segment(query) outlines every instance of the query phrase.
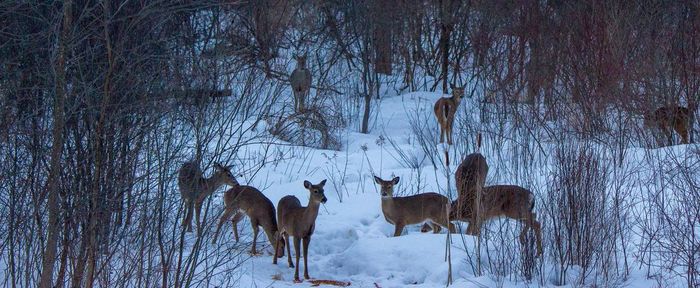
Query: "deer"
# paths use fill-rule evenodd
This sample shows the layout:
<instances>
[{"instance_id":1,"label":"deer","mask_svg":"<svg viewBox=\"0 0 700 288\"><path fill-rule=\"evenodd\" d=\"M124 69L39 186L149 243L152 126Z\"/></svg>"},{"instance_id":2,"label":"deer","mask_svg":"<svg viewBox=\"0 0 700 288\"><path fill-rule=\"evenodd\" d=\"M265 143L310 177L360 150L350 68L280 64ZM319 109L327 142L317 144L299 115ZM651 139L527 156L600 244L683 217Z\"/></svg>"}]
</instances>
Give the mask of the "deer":
<instances>
[{"instance_id":1,"label":"deer","mask_svg":"<svg viewBox=\"0 0 700 288\"><path fill-rule=\"evenodd\" d=\"M309 94L311 84L312 76L310 70L306 68L306 63L307 55L305 54L302 56L295 56L297 63L295 70L292 73L289 78L293 92L294 98L294 105L296 113L300 113L304 111L306 98Z\"/></svg>"},{"instance_id":2,"label":"deer","mask_svg":"<svg viewBox=\"0 0 700 288\"><path fill-rule=\"evenodd\" d=\"M669 145L673 145L672 134L674 130L681 136L681 143L685 144L689 143L688 139L689 135L688 131L690 124L690 118L692 115L687 107L669 105L657 109L644 115L644 126L651 129L657 129L657 131L661 131L666 137ZM661 146L661 141L655 136L655 137Z\"/></svg>"},{"instance_id":3,"label":"deer","mask_svg":"<svg viewBox=\"0 0 700 288\"><path fill-rule=\"evenodd\" d=\"M479 153L473 153L466 156L459 165L455 173L455 181L458 195L456 200L451 204L450 219L456 219L464 221L474 222L477 220L473 214L465 215L465 211L470 211L474 208L476 197L481 191L484 186L489 167L484 156ZM476 234L471 225L467 228L467 234L474 235Z\"/></svg>"},{"instance_id":4,"label":"deer","mask_svg":"<svg viewBox=\"0 0 700 288\"><path fill-rule=\"evenodd\" d=\"M271 245L270 247L275 247L275 239L277 239L278 229L277 221L273 204L263 193L254 187L242 185L235 185L223 194L223 198L225 206L225 210L220 218L212 243L216 243L222 225L233 216L232 222L235 241L239 242L239 236L237 228L237 224L247 215L249 217L253 232L253 239L250 255L258 255L256 250L257 236L261 225ZM284 254L277 256L280 257L284 256Z\"/></svg>"},{"instance_id":5,"label":"deer","mask_svg":"<svg viewBox=\"0 0 700 288\"><path fill-rule=\"evenodd\" d=\"M455 226L447 220L446 206L449 202L448 198L440 194L432 192L424 193L403 197L393 197L393 187L399 183L400 177L395 177L391 180L386 181L374 175L375 182L380 186L382 211L387 222L395 225L394 237L401 236L404 226L423 223L432 225L433 234L441 232L441 226L448 228L451 232L455 233ZM426 226L424 226L421 231L426 232Z\"/></svg>"},{"instance_id":6,"label":"deer","mask_svg":"<svg viewBox=\"0 0 700 288\"><path fill-rule=\"evenodd\" d=\"M452 93L452 97L443 97L437 100L434 105L434 112L440 127L440 143L444 143L444 138L447 138L448 145L452 145L452 128L457 109L464 93L464 87L456 87L451 84Z\"/></svg>"},{"instance_id":7,"label":"deer","mask_svg":"<svg viewBox=\"0 0 700 288\"><path fill-rule=\"evenodd\" d=\"M215 172L210 178L204 178L203 174L198 164L194 162L185 162L178 171L178 184L180 192L185 208L185 217L181 226L187 227L187 232L192 232L192 215L194 209L198 231L200 228L200 215L203 202L208 196L214 193L217 189L225 184L232 186L238 186L238 182L231 173L229 168L218 163L214 163Z\"/></svg>"},{"instance_id":8,"label":"deer","mask_svg":"<svg viewBox=\"0 0 700 288\"><path fill-rule=\"evenodd\" d=\"M300 283L299 274L300 244L303 239L304 279L310 279L308 272L308 249L311 237L315 229L315 223L319 210L320 204L328 202L324 192L324 187L326 183L326 178L316 185L306 180L302 184L309 192L309 200L306 207L301 206L301 203L298 198L292 195L287 195L278 201L277 212L279 231L275 247L275 255L277 255L280 248L284 249L283 241L286 242L288 261L288 267L296 267L294 277L294 282ZM292 263L290 247L290 237L294 236L294 246L296 254L296 266ZM273 264L277 264L277 257L273 257Z\"/></svg>"},{"instance_id":9,"label":"deer","mask_svg":"<svg viewBox=\"0 0 700 288\"><path fill-rule=\"evenodd\" d=\"M481 204L479 208L479 214L476 222L469 222L469 228L473 227L474 235L480 235L480 230L482 223L491 219L499 217L504 217L519 221L524 224L524 226L519 236L520 243L524 246L526 243L526 233L530 228L535 232L537 249L537 256L542 255L541 234L541 225L537 220L537 215L533 210L535 205L534 194L530 191L522 187L514 185L495 185L483 187L481 193ZM477 206L466 205L461 207L461 215L466 217L462 219L450 219L453 220L461 220L473 218L473 208Z\"/></svg>"}]
</instances>

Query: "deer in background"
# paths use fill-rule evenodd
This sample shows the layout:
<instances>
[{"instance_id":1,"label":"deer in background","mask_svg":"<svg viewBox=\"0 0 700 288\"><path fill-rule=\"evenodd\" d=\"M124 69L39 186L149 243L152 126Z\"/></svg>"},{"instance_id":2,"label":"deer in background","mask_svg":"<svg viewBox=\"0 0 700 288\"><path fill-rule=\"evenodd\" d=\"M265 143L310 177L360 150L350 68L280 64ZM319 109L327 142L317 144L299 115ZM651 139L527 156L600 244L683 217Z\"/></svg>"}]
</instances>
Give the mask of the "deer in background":
<instances>
[{"instance_id":1,"label":"deer in background","mask_svg":"<svg viewBox=\"0 0 700 288\"><path fill-rule=\"evenodd\" d=\"M185 208L185 217L181 226L186 226L188 232L192 232L192 215L194 209L198 231L200 228L200 214L203 203L205 199L220 187L225 184L236 187L238 183L228 168L216 163L214 164L215 172L210 178L204 178L203 174L198 164L194 162L185 162L179 170L178 177L178 185Z\"/></svg>"},{"instance_id":2,"label":"deer in background","mask_svg":"<svg viewBox=\"0 0 700 288\"><path fill-rule=\"evenodd\" d=\"M375 182L381 186L381 197L382 211L387 222L395 225L394 237L400 236L405 225L424 223L429 222L432 227L434 233L439 233L441 229L440 226L448 228L451 232L455 232L455 226L447 220L446 206L449 202L448 198L440 194L432 192L403 197L393 197L393 187L399 182L400 178L396 177L391 180L386 181L374 175Z\"/></svg>"},{"instance_id":3,"label":"deer in background","mask_svg":"<svg viewBox=\"0 0 700 288\"><path fill-rule=\"evenodd\" d=\"M279 228L278 236L275 247L275 255L277 255L280 248L284 249L284 244L281 244L282 240L286 242L289 267L295 267L292 262L290 247L290 237L294 236L294 246L296 254L296 266L294 278L294 282L300 282L299 275L300 245L303 239L304 279L310 279L308 272L308 248L311 237L315 229L315 223L321 203L326 203L327 199L324 193L324 188L326 181L325 179L318 184L313 184L305 180L303 185L310 192L308 204L306 207L301 206L301 203L296 196L288 195L279 200L277 213ZM273 257L273 264L277 264L277 257Z\"/></svg>"},{"instance_id":4,"label":"deer in background","mask_svg":"<svg viewBox=\"0 0 700 288\"><path fill-rule=\"evenodd\" d=\"M655 129L662 132L666 137L669 145L673 145L672 136L674 130L681 136L681 143L688 144L688 131L690 124L690 118L691 114L688 108L679 106L664 106L644 115L644 126L651 129ZM663 145L656 134L655 137L659 145Z\"/></svg>"},{"instance_id":5,"label":"deer in background","mask_svg":"<svg viewBox=\"0 0 700 288\"><path fill-rule=\"evenodd\" d=\"M294 99L294 103L295 111L299 113L303 112L305 108L305 102L310 90L312 77L311 72L306 67L306 63L307 55L305 54L302 56L295 56L297 63L296 69L292 73L289 78L292 87Z\"/></svg>"},{"instance_id":6,"label":"deer in background","mask_svg":"<svg viewBox=\"0 0 700 288\"><path fill-rule=\"evenodd\" d=\"M440 143L444 143L444 138L447 138L448 145L452 145L452 128L457 109L464 93L464 87L456 87L451 84L452 93L452 97L443 97L437 100L434 105L434 112L440 127Z\"/></svg>"},{"instance_id":7,"label":"deer in background","mask_svg":"<svg viewBox=\"0 0 700 288\"><path fill-rule=\"evenodd\" d=\"M239 235L237 229L237 224L243 219L244 215L248 215L253 231L253 241L250 253L257 256L256 245L260 225L266 234L268 239L271 243L271 247L275 247L275 241L278 236L278 227L275 213L275 209L272 203L264 194L254 187L242 185L235 185L224 193L225 210L219 221L212 243L215 244L220 230L223 224L233 216L232 222L235 241L239 242ZM283 253L277 257L285 256Z\"/></svg>"}]
</instances>

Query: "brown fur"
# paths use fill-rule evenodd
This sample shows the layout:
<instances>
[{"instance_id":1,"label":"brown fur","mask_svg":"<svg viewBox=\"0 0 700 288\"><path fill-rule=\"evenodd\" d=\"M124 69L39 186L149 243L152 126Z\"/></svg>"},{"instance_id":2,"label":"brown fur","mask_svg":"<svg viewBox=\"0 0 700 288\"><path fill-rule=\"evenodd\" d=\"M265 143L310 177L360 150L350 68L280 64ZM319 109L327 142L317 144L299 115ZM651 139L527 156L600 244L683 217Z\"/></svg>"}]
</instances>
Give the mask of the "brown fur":
<instances>
[{"instance_id":1,"label":"brown fur","mask_svg":"<svg viewBox=\"0 0 700 288\"><path fill-rule=\"evenodd\" d=\"M185 217L181 226L186 226L188 232L192 232L192 213L196 211L195 216L198 229L200 225L200 216L202 205L207 196L211 195L215 191L221 186L225 184L232 186L239 185L235 178L231 173L229 168L216 163L213 165L216 171L210 178L204 178L201 170L197 164L193 162L187 162L183 164L178 173L178 185L185 208Z\"/></svg>"},{"instance_id":2,"label":"brown fur","mask_svg":"<svg viewBox=\"0 0 700 288\"><path fill-rule=\"evenodd\" d=\"M681 143L686 144L690 142L688 141L689 135L688 130L689 126L690 112L688 108L679 106L665 106L645 115L644 119L644 123L647 128L658 129L666 136L669 145L673 145L672 136L673 130L681 136Z\"/></svg>"},{"instance_id":3,"label":"brown fur","mask_svg":"<svg viewBox=\"0 0 700 288\"><path fill-rule=\"evenodd\" d=\"M299 283L299 271L300 249L301 240L303 240L304 276L305 279L310 279L308 272L308 248L311 237L315 229L315 223L321 203L325 203L327 199L324 194L325 179L318 184L314 185L308 181L304 181L304 187L310 192L309 201L307 207L303 207L297 197L290 195L284 197L279 201L277 213L278 218L279 230L275 252L277 256L282 241L286 241L287 249L288 263L289 267L295 267L292 263L290 247L290 237L294 236L294 246L296 254L296 266L294 280ZM277 264L277 257L273 257L273 264Z\"/></svg>"},{"instance_id":4,"label":"brown fur","mask_svg":"<svg viewBox=\"0 0 700 288\"><path fill-rule=\"evenodd\" d=\"M447 220L446 206L449 202L448 198L437 193L425 193L403 197L393 197L393 186L399 182L399 176L389 181L382 180L381 178L374 176L375 182L381 186L382 204L382 210L386 220L390 223L395 225L394 237L400 236L405 225L420 224L418 223L430 222L434 233L438 233L441 229L440 226L449 228L451 232L455 232L455 226Z\"/></svg>"},{"instance_id":5,"label":"brown fur","mask_svg":"<svg viewBox=\"0 0 700 288\"><path fill-rule=\"evenodd\" d=\"M306 61L307 57L306 54L302 56L295 56L297 62L297 66L290 76L290 83L292 87L295 107L295 111L300 113L305 110L305 102L309 94L311 84L311 80L312 76L310 70L306 68Z\"/></svg>"},{"instance_id":6,"label":"brown fur","mask_svg":"<svg viewBox=\"0 0 700 288\"><path fill-rule=\"evenodd\" d=\"M524 226L519 236L521 244L525 245L525 237L528 229L533 229L536 235L537 255L542 255L541 234L541 226L536 217L536 213L533 212L534 204L534 196L531 191L519 186L511 185L495 185L483 187L482 192L481 211L478 223L470 221L468 231L475 231L475 235L479 235L481 224L490 219L502 216L522 222ZM465 206L461 213L468 218L472 218L473 210L468 208L472 206Z\"/></svg>"},{"instance_id":7,"label":"brown fur","mask_svg":"<svg viewBox=\"0 0 700 288\"><path fill-rule=\"evenodd\" d=\"M260 225L263 229L272 247L276 246L274 240L277 239L278 227L275 213L275 209L272 203L264 194L254 187L248 186L241 185L235 186L224 193L225 210L219 221L212 243L216 243L218 235L223 224L233 216L232 222L235 241L239 242L239 237L237 229L237 225L243 218L245 214L249 217L253 231L253 241L251 251L253 255L257 254L256 248L257 238Z\"/></svg>"},{"instance_id":8,"label":"brown fur","mask_svg":"<svg viewBox=\"0 0 700 288\"><path fill-rule=\"evenodd\" d=\"M489 167L484 156L479 153L473 153L466 156L457 169L455 173L455 181L457 188L458 195L456 201L453 202L450 217L451 220L459 220L472 222L476 221L475 217L466 211L471 211L474 207L477 193L479 193L484 186ZM467 233L472 235L476 233L468 228Z\"/></svg>"},{"instance_id":9,"label":"brown fur","mask_svg":"<svg viewBox=\"0 0 700 288\"><path fill-rule=\"evenodd\" d=\"M443 97L437 100L434 105L434 112L440 127L440 143L444 142L445 134L446 136L448 145L452 145L452 128L457 109L464 93L464 87L456 87L452 86L452 97Z\"/></svg>"}]
</instances>

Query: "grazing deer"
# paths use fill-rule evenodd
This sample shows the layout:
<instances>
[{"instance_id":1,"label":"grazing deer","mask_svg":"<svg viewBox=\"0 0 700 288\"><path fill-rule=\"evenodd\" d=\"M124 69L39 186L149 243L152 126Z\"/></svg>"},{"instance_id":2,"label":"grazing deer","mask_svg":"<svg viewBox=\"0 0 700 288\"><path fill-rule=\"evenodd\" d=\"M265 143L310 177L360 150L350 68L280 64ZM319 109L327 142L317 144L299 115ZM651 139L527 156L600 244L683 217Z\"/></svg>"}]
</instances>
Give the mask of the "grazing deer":
<instances>
[{"instance_id":1,"label":"grazing deer","mask_svg":"<svg viewBox=\"0 0 700 288\"><path fill-rule=\"evenodd\" d=\"M237 229L237 225L243 218L245 214L249 217L253 231L253 241L251 251L251 255L257 255L256 246L258 231L261 225L271 244L271 247L276 247L274 242L277 238L278 228L275 212L275 209L272 203L264 194L254 187L242 185L236 185L224 193L225 210L219 221L212 243L215 244L220 230L223 224L233 216L232 222L235 241L239 242L239 235ZM278 256L280 257L284 255L284 254Z\"/></svg>"},{"instance_id":2,"label":"grazing deer","mask_svg":"<svg viewBox=\"0 0 700 288\"><path fill-rule=\"evenodd\" d=\"M432 227L434 233L439 233L441 229L440 226L448 228L451 232L455 232L455 226L447 220L446 206L449 202L448 198L440 194L432 192L403 197L393 197L393 186L398 184L400 178L396 177L391 180L386 181L374 175L375 182L381 186L381 195L382 211L387 222L395 225L394 237L400 236L405 225L424 223L429 222ZM425 226L421 232L427 232Z\"/></svg>"},{"instance_id":3,"label":"grazing deer","mask_svg":"<svg viewBox=\"0 0 700 288\"><path fill-rule=\"evenodd\" d=\"M466 156L457 169L455 173L455 181L458 195L456 201L452 202L450 220L456 219L472 223L477 221L474 214L465 212L474 210L477 193L480 193L485 184L485 181L489 168L485 158L481 153L473 153ZM475 235L476 232L472 230L471 224L467 230L467 234Z\"/></svg>"},{"instance_id":4,"label":"grazing deer","mask_svg":"<svg viewBox=\"0 0 700 288\"><path fill-rule=\"evenodd\" d=\"M215 172L210 178L204 178L201 170L197 164L193 162L185 162L179 170L178 179L178 184L182 199L184 202L186 211L182 226L186 226L188 232L192 232L192 214L194 209L198 230L200 227L200 213L204 200L221 186L225 184L236 187L238 183L228 168L216 163L214 164Z\"/></svg>"},{"instance_id":5,"label":"grazing deer","mask_svg":"<svg viewBox=\"0 0 700 288\"><path fill-rule=\"evenodd\" d=\"M490 219L504 216L522 222L524 226L519 236L521 244L525 246L526 234L528 229L533 229L536 237L537 251L538 256L542 254L541 235L541 226L536 218L536 214L533 210L535 203L534 196L532 192L522 187L513 185L495 185L493 186L487 186L482 188L482 197L481 201L480 214L477 222L470 222L468 230L476 231L474 235L479 235L482 223ZM461 212L468 220L473 214L473 206L468 205L463 207Z\"/></svg>"},{"instance_id":6,"label":"grazing deer","mask_svg":"<svg viewBox=\"0 0 700 288\"><path fill-rule=\"evenodd\" d=\"M327 199L324 193L324 188L326 181L325 179L318 184L313 184L308 181L304 181L304 187L310 192L309 201L307 207L303 207L297 197L290 195L284 197L279 200L277 214L278 218L279 230L277 241L275 247L275 255L277 255L280 247L284 250L284 246L281 242L286 241L288 261L289 267L295 267L292 263L290 247L290 237L294 236L294 246L296 254L296 266L294 278L294 282L300 282L299 275L300 243L303 239L304 279L310 279L308 272L308 248L311 237L315 229L315 223L321 203L326 203ZM273 264L277 264L277 257L273 257Z\"/></svg>"},{"instance_id":7,"label":"grazing deer","mask_svg":"<svg viewBox=\"0 0 700 288\"><path fill-rule=\"evenodd\" d=\"M434 112L440 127L440 143L444 143L444 138L447 138L447 143L452 146L452 128L457 109L464 93L464 87L459 87L451 86L452 92L452 97L442 97L435 102L434 108Z\"/></svg>"},{"instance_id":8,"label":"grazing deer","mask_svg":"<svg viewBox=\"0 0 700 288\"><path fill-rule=\"evenodd\" d=\"M688 144L688 132L691 114L688 108L679 106L665 106L644 115L644 126L651 129L658 129L665 135L668 141L668 145L673 145L672 136L673 130L680 135L682 144ZM657 141L661 146L661 142L655 134Z\"/></svg>"},{"instance_id":9,"label":"grazing deer","mask_svg":"<svg viewBox=\"0 0 700 288\"><path fill-rule=\"evenodd\" d=\"M311 84L311 80L312 76L310 70L306 68L306 63L307 55L305 54L302 56L295 56L297 63L296 69L292 73L289 77L292 88L294 97L295 111L299 113L304 111L306 98L309 94Z\"/></svg>"}]
</instances>

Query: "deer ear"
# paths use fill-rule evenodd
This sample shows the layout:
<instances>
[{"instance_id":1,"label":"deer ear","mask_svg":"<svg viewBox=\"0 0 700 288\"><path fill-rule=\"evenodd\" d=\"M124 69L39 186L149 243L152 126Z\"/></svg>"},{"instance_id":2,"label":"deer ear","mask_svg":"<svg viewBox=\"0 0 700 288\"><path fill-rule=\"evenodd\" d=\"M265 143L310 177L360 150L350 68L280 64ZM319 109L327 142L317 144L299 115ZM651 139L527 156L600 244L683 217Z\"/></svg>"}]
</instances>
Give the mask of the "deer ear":
<instances>
[{"instance_id":1,"label":"deer ear","mask_svg":"<svg viewBox=\"0 0 700 288\"><path fill-rule=\"evenodd\" d=\"M319 184L321 186L325 186L326 182L326 179L322 180Z\"/></svg>"},{"instance_id":2,"label":"deer ear","mask_svg":"<svg viewBox=\"0 0 700 288\"><path fill-rule=\"evenodd\" d=\"M396 176L398 177L393 178L393 179L392 181L394 185L398 184L400 179L400 177Z\"/></svg>"},{"instance_id":3,"label":"deer ear","mask_svg":"<svg viewBox=\"0 0 700 288\"><path fill-rule=\"evenodd\" d=\"M213 165L215 169L222 170L223 170L223 166L217 162L216 161Z\"/></svg>"},{"instance_id":4,"label":"deer ear","mask_svg":"<svg viewBox=\"0 0 700 288\"><path fill-rule=\"evenodd\" d=\"M376 176L372 176L374 177L374 180L376 184L380 184L381 186L381 183L382 179Z\"/></svg>"},{"instance_id":5,"label":"deer ear","mask_svg":"<svg viewBox=\"0 0 700 288\"><path fill-rule=\"evenodd\" d=\"M304 187L307 189L309 189L311 186L312 185L309 181L305 180L303 183Z\"/></svg>"}]
</instances>

